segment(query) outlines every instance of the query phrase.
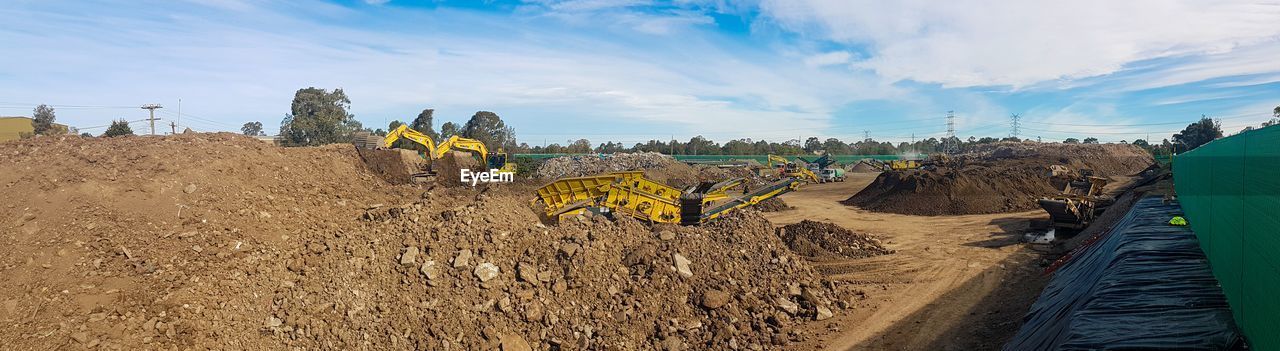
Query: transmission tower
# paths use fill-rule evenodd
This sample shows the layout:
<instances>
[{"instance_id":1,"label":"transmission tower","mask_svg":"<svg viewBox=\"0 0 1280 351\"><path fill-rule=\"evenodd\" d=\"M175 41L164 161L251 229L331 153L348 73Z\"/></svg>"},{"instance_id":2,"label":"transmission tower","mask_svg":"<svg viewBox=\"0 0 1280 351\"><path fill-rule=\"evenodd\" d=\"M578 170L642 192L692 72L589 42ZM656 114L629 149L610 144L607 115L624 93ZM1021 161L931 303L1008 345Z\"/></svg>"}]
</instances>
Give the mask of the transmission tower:
<instances>
[{"instance_id":1,"label":"transmission tower","mask_svg":"<svg viewBox=\"0 0 1280 351\"><path fill-rule=\"evenodd\" d=\"M1019 134L1020 120L1021 116L1018 114L1011 114L1010 119L1011 117L1011 123L1012 131L1011 136L1014 138L1018 138Z\"/></svg>"},{"instance_id":2,"label":"transmission tower","mask_svg":"<svg viewBox=\"0 0 1280 351\"><path fill-rule=\"evenodd\" d=\"M148 120L150 123L151 135L155 135L155 121L157 120L154 116L154 109L164 108L158 104L147 104L142 106L140 108L149 110L150 116Z\"/></svg>"},{"instance_id":3,"label":"transmission tower","mask_svg":"<svg viewBox=\"0 0 1280 351\"><path fill-rule=\"evenodd\" d=\"M944 145L945 152L948 154L954 154L958 152L958 146L956 142L959 139L956 139L954 125L954 111L948 111L947 120L947 136Z\"/></svg>"},{"instance_id":4,"label":"transmission tower","mask_svg":"<svg viewBox=\"0 0 1280 351\"><path fill-rule=\"evenodd\" d=\"M864 130L864 141L869 141L871 140L869 132L869 130Z\"/></svg>"}]
</instances>

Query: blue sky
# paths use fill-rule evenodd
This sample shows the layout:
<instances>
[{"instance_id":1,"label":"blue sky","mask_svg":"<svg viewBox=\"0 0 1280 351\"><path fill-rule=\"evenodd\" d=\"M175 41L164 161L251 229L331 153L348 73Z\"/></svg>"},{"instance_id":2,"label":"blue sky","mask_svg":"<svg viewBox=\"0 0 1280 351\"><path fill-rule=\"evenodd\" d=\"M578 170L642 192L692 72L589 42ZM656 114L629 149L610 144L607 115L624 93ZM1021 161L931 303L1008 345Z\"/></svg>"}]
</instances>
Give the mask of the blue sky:
<instances>
[{"instance_id":1,"label":"blue sky","mask_svg":"<svg viewBox=\"0 0 1280 351\"><path fill-rule=\"evenodd\" d=\"M145 119L144 103L165 104L158 117L203 131L236 130L246 121L260 121L273 133L289 107L293 92L302 87L343 88L352 100L352 111L366 126L385 127L390 120L410 120L424 108L436 108L437 123L462 122L477 110L495 111L516 128L519 140L535 145L585 137L594 142L683 139L699 134L720 142L743 137L779 141L811 136L898 141L944 135L946 111L955 111L958 136L1009 136L1010 113L1023 115L1021 136L1055 140L1093 136L1105 141L1166 138L1203 114L1220 119L1228 132L1266 121L1280 96L1280 1L958 1L710 0L341 1L337 2L232 0L144 1L16 1L0 3L0 48L0 116L29 115L36 103L54 104L60 121L98 134L111 119Z\"/></svg>"}]
</instances>

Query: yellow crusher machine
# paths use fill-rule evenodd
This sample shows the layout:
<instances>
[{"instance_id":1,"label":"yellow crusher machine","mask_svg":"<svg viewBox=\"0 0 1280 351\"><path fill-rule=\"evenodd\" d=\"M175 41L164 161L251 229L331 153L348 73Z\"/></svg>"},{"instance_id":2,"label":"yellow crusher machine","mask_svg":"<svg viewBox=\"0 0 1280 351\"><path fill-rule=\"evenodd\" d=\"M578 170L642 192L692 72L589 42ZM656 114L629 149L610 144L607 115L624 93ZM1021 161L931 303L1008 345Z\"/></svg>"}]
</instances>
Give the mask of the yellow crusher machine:
<instances>
[{"instance_id":1,"label":"yellow crusher machine","mask_svg":"<svg viewBox=\"0 0 1280 351\"><path fill-rule=\"evenodd\" d=\"M590 176L559 179L536 190L538 200L544 207L547 218L554 220L581 214L588 211L611 215L626 215L650 222L689 225L701 224L738 209L754 205L765 200L796 189L804 182L800 178L788 177L754 190L748 189L744 179L736 178L720 182L707 182L682 190L644 178L642 171L626 171ZM729 190L743 186L742 194L732 198Z\"/></svg>"}]
</instances>

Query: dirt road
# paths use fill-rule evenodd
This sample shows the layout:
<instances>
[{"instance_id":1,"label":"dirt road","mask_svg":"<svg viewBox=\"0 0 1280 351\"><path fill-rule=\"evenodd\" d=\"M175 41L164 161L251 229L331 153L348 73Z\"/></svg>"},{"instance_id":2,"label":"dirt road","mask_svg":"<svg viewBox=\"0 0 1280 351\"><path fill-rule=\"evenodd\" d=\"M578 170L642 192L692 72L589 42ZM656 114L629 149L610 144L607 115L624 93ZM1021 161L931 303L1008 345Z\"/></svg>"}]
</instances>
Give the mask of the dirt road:
<instances>
[{"instance_id":1,"label":"dirt road","mask_svg":"<svg viewBox=\"0 0 1280 351\"><path fill-rule=\"evenodd\" d=\"M872 182L876 174L852 174L847 182L809 185L782 198L796 209L766 214L777 227L807 219L831 222L855 231L877 235L895 254L867 258L814 263L820 272L840 284L853 285L866 295L853 298L856 307L852 311L817 326L825 331L818 339L794 345L796 349L955 350L997 349L1017 328L1022 315L1041 290L1045 280L1039 276L1038 255L1019 244L1019 238L1027 228L1029 219L1048 217L1041 211L1001 214L948 216L916 216L870 212L838 203Z\"/></svg>"}]
</instances>

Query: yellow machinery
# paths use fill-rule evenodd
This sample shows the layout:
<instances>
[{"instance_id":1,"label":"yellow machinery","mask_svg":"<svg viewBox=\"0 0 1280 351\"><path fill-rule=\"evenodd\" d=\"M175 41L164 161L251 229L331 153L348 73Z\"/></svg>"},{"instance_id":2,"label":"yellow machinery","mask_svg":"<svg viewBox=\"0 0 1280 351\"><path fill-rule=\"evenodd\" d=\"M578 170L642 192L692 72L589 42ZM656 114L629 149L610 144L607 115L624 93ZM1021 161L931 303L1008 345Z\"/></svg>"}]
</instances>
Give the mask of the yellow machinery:
<instances>
[{"instance_id":1,"label":"yellow machinery","mask_svg":"<svg viewBox=\"0 0 1280 351\"><path fill-rule=\"evenodd\" d=\"M921 162L916 160L892 160L888 162L889 164L889 168L893 170L903 170L916 169L921 166Z\"/></svg>"},{"instance_id":2,"label":"yellow machinery","mask_svg":"<svg viewBox=\"0 0 1280 351\"><path fill-rule=\"evenodd\" d=\"M782 168L779 171L782 177L796 178L816 183L820 181L816 173L804 167L801 167L794 162L792 162L783 157L771 154L767 156L769 169Z\"/></svg>"},{"instance_id":3,"label":"yellow machinery","mask_svg":"<svg viewBox=\"0 0 1280 351\"><path fill-rule=\"evenodd\" d=\"M642 171L629 171L590 176L559 179L536 190L538 201L542 203L547 217L556 220L566 217L580 214L588 210L605 214L623 214L654 223L675 223L690 225L703 223L731 211L756 204L764 200L798 188L800 181L794 178L787 178L753 191L744 191L742 195L734 198L729 197L729 189L745 185L744 179L732 179L717 183L704 183L684 191L644 178Z\"/></svg>"},{"instance_id":4,"label":"yellow machinery","mask_svg":"<svg viewBox=\"0 0 1280 351\"><path fill-rule=\"evenodd\" d=\"M481 163L492 169L497 169L501 172L514 172L516 168L515 163L509 163L506 153L490 153L485 145L478 140L460 137L455 135L437 145L429 136L410 128L406 125L401 125L386 135L380 146L384 148L391 148L398 139L403 138L408 139L427 148L427 157L432 160L440 159L450 151L454 149L461 149L475 152L480 157Z\"/></svg>"}]
</instances>

